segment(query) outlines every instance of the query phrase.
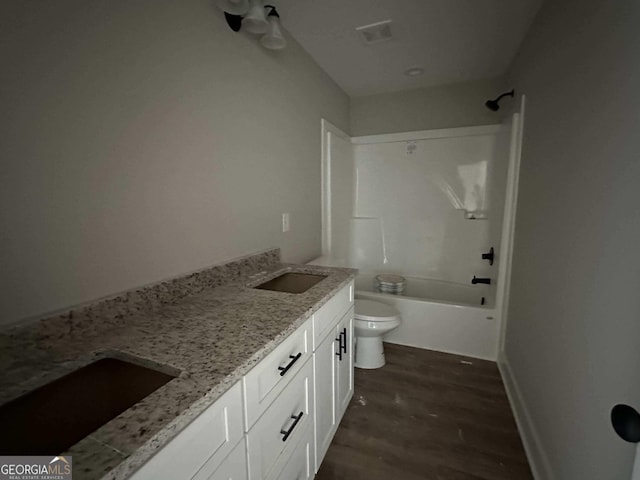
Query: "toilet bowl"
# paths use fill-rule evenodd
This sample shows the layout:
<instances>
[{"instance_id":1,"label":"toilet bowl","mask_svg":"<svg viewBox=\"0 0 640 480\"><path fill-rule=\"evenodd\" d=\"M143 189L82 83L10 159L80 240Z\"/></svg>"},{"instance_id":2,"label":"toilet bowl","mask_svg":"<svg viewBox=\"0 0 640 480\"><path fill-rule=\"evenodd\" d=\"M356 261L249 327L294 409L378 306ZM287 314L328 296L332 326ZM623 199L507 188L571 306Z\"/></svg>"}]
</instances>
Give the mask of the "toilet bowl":
<instances>
[{"instance_id":1,"label":"toilet bowl","mask_svg":"<svg viewBox=\"0 0 640 480\"><path fill-rule=\"evenodd\" d=\"M356 338L355 358L354 367L366 369L373 369L382 367L385 363L383 344L382 339L383 335L400 326L401 320L399 312L391 306L380 302L364 299L355 299L354 334Z\"/></svg>"}]
</instances>

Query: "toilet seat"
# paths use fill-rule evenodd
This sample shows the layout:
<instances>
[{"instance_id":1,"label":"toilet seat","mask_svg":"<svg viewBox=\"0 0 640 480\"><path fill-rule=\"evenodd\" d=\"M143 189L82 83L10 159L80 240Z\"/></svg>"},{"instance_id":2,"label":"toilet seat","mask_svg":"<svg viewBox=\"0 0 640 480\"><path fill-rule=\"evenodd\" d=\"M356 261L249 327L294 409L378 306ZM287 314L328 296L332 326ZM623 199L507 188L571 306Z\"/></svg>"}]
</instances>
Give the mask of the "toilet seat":
<instances>
[{"instance_id":1,"label":"toilet seat","mask_svg":"<svg viewBox=\"0 0 640 480\"><path fill-rule=\"evenodd\" d=\"M393 307L380 302L364 299L355 299L355 319L370 322L390 322L399 320L400 313Z\"/></svg>"}]
</instances>

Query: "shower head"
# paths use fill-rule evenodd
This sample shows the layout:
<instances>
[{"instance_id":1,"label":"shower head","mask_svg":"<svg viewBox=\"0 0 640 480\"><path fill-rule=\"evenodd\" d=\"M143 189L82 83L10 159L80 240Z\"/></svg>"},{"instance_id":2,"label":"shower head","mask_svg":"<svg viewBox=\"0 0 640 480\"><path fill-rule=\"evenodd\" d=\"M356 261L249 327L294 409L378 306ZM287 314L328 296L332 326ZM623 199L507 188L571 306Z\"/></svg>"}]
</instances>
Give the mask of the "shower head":
<instances>
[{"instance_id":1,"label":"shower head","mask_svg":"<svg viewBox=\"0 0 640 480\"><path fill-rule=\"evenodd\" d=\"M489 100L485 102L485 106L489 109L493 111L498 111L500 107L499 106L499 102L503 97L508 96L514 97L515 92L513 89L509 92L503 93L494 100Z\"/></svg>"},{"instance_id":2,"label":"shower head","mask_svg":"<svg viewBox=\"0 0 640 480\"><path fill-rule=\"evenodd\" d=\"M489 109L493 111L498 111L499 109L499 105L497 101L498 100L488 100L485 104L485 106Z\"/></svg>"}]
</instances>

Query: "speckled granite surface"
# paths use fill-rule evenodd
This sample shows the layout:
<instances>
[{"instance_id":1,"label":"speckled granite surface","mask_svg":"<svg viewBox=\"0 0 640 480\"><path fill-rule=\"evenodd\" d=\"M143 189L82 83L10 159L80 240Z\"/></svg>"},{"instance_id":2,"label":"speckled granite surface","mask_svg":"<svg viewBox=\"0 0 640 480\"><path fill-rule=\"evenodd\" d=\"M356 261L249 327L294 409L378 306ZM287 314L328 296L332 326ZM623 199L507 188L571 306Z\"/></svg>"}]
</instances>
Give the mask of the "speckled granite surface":
<instances>
[{"instance_id":1,"label":"speckled granite surface","mask_svg":"<svg viewBox=\"0 0 640 480\"><path fill-rule=\"evenodd\" d=\"M109 479L125 479L245 374L342 287L355 276L355 270L348 269L279 263L279 250L271 250L181 278L130 292L26 326L6 329L0 333L0 403L4 403L24 393L104 356L113 356L169 372L180 373L177 377L73 446L66 454L73 455L74 477L78 480ZM291 294L250 288L287 271L327 274L325 279L302 294Z\"/></svg>"}]
</instances>

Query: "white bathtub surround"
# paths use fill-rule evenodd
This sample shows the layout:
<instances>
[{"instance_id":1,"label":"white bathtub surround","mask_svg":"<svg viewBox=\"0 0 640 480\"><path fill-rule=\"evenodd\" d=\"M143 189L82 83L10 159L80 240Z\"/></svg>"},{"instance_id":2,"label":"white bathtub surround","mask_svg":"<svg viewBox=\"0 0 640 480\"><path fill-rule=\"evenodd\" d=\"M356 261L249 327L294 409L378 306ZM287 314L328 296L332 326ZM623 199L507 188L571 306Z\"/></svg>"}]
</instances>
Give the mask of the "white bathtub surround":
<instances>
[{"instance_id":1,"label":"white bathtub surround","mask_svg":"<svg viewBox=\"0 0 640 480\"><path fill-rule=\"evenodd\" d=\"M481 277L496 277L498 268L481 259L481 254L493 247L500 252L500 227L502 220L504 188L497 188L505 182L508 156L508 142L501 141L505 133L501 125L492 125L353 138L354 197L351 226L350 263L362 271L439 279L465 284L475 275ZM343 203L340 209L334 201L333 210L349 211L350 205Z\"/></svg>"},{"instance_id":2,"label":"white bathtub surround","mask_svg":"<svg viewBox=\"0 0 640 480\"><path fill-rule=\"evenodd\" d=\"M352 153L345 149L347 135L323 122L323 173L323 257L312 262L327 265L344 265L359 269L356 285L357 298L382 302L399 310L403 324L383 337L389 342L493 360L497 359L501 327L501 312L506 301L505 285L513 228L514 185L518 181L512 159L519 151L521 127L515 116L503 124L380 135L351 138ZM375 286L375 275L396 274L408 279L401 295L380 294ZM481 258L492 246L496 254L493 265ZM491 279L491 285L470 283L474 277ZM503 225L505 211L508 221ZM508 249L503 252L503 241Z\"/></svg>"}]
</instances>

